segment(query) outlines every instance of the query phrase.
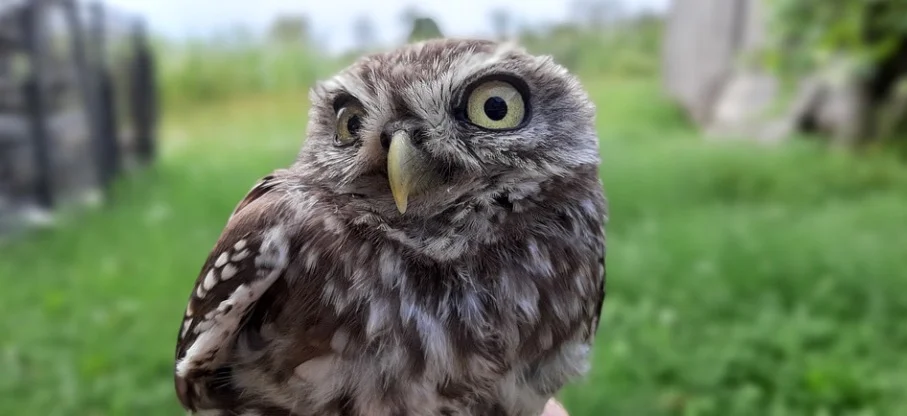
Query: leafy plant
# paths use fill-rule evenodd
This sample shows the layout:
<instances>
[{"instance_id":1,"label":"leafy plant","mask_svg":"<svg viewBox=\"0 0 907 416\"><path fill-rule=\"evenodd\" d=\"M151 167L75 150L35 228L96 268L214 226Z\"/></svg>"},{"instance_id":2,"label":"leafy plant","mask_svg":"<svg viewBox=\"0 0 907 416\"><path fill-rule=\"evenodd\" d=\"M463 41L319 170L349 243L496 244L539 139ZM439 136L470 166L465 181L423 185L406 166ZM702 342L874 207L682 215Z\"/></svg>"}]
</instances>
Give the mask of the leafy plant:
<instances>
[{"instance_id":1,"label":"leafy plant","mask_svg":"<svg viewBox=\"0 0 907 416\"><path fill-rule=\"evenodd\" d=\"M763 0L767 6L769 43L767 54L769 66L785 76L802 75L829 63L835 57L844 56L853 61L859 74L870 75L879 64L892 57L898 46L907 36L907 0Z\"/></svg>"}]
</instances>

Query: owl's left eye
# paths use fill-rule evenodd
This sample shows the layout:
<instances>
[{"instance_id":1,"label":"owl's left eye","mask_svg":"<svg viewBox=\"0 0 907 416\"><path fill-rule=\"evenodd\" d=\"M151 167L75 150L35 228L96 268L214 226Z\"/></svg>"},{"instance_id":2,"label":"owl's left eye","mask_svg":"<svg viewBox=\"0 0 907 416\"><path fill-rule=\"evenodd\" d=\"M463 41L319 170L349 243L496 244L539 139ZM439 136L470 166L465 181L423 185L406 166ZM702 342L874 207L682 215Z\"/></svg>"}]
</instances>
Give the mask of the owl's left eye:
<instances>
[{"instance_id":1,"label":"owl's left eye","mask_svg":"<svg viewBox=\"0 0 907 416\"><path fill-rule=\"evenodd\" d=\"M465 115L471 123L480 127L491 130L508 130L517 128L524 123L527 113L527 107L522 93L513 84L500 80L491 80L482 83L473 88L469 94L466 104Z\"/></svg>"},{"instance_id":2,"label":"owl's left eye","mask_svg":"<svg viewBox=\"0 0 907 416\"><path fill-rule=\"evenodd\" d=\"M362 124L362 119L365 114L364 110L359 104L350 104L343 107L337 112L335 144L338 146L346 146L355 143L359 138L358 134Z\"/></svg>"}]
</instances>

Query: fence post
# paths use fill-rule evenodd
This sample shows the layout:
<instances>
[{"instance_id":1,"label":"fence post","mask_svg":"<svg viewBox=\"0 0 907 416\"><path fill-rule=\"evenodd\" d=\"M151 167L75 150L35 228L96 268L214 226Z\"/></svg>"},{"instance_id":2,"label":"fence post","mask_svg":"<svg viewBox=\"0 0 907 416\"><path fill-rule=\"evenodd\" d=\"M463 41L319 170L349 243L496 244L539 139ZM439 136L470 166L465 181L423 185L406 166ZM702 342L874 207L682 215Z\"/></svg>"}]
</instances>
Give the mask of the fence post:
<instances>
[{"instance_id":1,"label":"fence post","mask_svg":"<svg viewBox=\"0 0 907 416\"><path fill-rule=\"evenodd\" d=\"M94 64L98 102L99 122L98 146L101 160L100 168L101 184L108 191L120 169L120 150L117 125L117 118L112 78L106 59L106 45L105 16L104 6L99 3L94 3L91 8L92 22L92 42L94 46Z\"/></svg>"},{"instance_id":2,"label":"fence post","mask_svg":"<svg viewBox=\"0 0 907 416\"><path fill-rule=\"evenodd\" d=\"M156 148L155 144L156 136L155 128L157 117L157 95L155 72L155 64L153 54L150 47L144 22L139 20L133 28L133 45L135 49L130 73L131 79L131 87L130 96L138 156L141 161L147 164L152 162L156 155Z\"/></svg>"},{"instance_id":3,"label":"fence post","mask_svg":"<svg viewBox=\"0 0 907 416\"><path fill-rule=\"evenodd\" d=\"M106 187L105 178L101 172L104 162L102 157L103 151L99 143L103 143L99 139L103 133L101 126L101 112L99 106L98 91L96 86L97 74L87 51L85 28L83 21L79 14L78 6L75 0L63 0L64 13L70 32L72 55L78 77L77 88L81 96L85 111L90 137L90 143L95 146L95 171L97 176L98 186Z\"/></svg>"},{"instance_id":4,"label":"fence post","mask_svg":"<svg viewBox=\"0 0 907 416\"><path fill-rule=\"evenodd\" d=\"M25 4L22 9L21 22L22 31L25 35L25 45L28 53L31 68L30 75L23 87L23 91L26 101L30 129L33 140L33 153L36 170L35 185L35 196L39 205L46 209L52 209L54 205L54 197L52 179L53 164L51 157L52 137L47 125L46 80L45 64L46 42L42 25L44 0L34 0Z\"/></svg>"}]
</instances>

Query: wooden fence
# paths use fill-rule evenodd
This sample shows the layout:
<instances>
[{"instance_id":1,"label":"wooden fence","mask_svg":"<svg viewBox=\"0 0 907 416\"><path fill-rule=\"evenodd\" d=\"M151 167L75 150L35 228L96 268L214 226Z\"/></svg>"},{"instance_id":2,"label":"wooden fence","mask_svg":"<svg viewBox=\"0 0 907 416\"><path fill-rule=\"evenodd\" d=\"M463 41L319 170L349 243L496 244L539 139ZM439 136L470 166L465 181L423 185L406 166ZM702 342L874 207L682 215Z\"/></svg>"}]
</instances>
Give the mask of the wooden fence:
<instances>
[{"instance_id":1,"label":"wooden fence","mask_svg":"<svg viewBox=\"0 0 907 416\"><path fill-rule=\"evenodd\" d=\"M113 181L122 173L132 168L149 164L154 160L157 116L157 106L153 56L143 21L98 3L84 4L74 0L32 0L18 1L0 0L0 233L25 222L22 212L32 211L51 212L62 205L106 196Z\"/></svg>"}]
</instances>

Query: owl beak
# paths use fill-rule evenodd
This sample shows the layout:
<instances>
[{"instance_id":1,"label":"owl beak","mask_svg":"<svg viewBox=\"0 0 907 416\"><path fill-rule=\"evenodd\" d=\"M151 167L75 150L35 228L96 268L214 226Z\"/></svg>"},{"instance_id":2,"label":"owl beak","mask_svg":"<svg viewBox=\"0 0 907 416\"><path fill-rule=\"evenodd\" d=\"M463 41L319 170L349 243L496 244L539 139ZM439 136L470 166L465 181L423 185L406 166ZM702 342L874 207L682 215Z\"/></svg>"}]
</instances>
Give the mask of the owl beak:
<instances>
[{"instance_id":1,"label":"owl beak","mask_svg":"<svg viewBox=\"0 0 907 416\"><path fill-rule=\"evenodd\" d=\"M392 194L399 212L405 214L408 204L409 197L416 194L429 185L430 169L421 152L413 146L409 131L399 130L392 135L387 158L388 178Z\"/></svg>"}]
</instances>

